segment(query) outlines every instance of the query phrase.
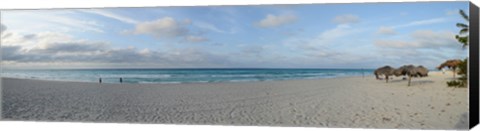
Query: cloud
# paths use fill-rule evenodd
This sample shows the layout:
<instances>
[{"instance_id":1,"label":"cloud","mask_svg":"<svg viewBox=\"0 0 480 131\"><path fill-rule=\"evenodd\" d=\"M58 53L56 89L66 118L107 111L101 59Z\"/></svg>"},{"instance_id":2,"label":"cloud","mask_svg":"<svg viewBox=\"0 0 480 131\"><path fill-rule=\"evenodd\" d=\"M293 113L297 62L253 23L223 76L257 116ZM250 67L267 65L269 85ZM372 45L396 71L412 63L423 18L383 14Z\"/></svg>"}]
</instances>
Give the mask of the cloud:
<instances>
[{"instance_id":1,"label":"cloud","mask_svg":"<svg viewBox=\"0 0 480 131\"><path fill-rule=\"evenodd\" d=\"M446 31L441 32L437 32L429 30L419 30L410 34L410 36L412 40L408 41L404 40L377 40L375 43L376 46L386 48L454 48L454 47L459 45L455 38L454 39L455 33Z\"/></svg>"},{"instance_id":2,"label":"cloud","mask_svg":"<svg viewBox=\"0 0 480 131\"><path fill-rule=\"evenodd\" d=\"M9 36L3 39L2 40L2 45L20 45L25 48L31 48L43 45L47 43L60 42L74 42L71 36L65 34L59 33L48 32L44 32L33 34L22 34L15 32L9 32L8 34Z\"/></svg>"},{"instance_id":3,"label":"cloud","mask_svg":"<svg viewBox=\"0 0 480 131\"><path fill-rule=\"evenodd\" d=\"M10 68L18 65L23 66L32 66L36 68L35 65L43 65L43 67L49 67L54 65L70 67L78 64L99 66L106 65L110 65L114 67L122 65L128 67L140 67L144 66L159 67L224 67L224 65L232 63L227 59L228 55L219 54L195 48L174 48L167 50L138 49L134 47L113 47L109 42L96 41L77 39L69 35L49 32L35 34L23 35L16 33L14 37L6 39L9 43L1 46L3 62L9 63ZM200 41L205 39L198 37L189 37L196 41Z\"/></svg>"},{"instance_id":4,"label":"cloud","mask_svg":"<svg viewBox=\"0 0 480 131\"><path fill-rule=\"evenodd\" d=\"M161 68L174 68L227 67L250 67L253 65L258 65L258 67L266 67L283 66L285 62L278 56L273 56L269 53L277 52L264 46L254 46L239 47L237 51L229 52L213 52L204 48L186 47L181 48L177 47L166 49L157 50L153 49L140 49L133 47L115 47L107 42L86 40L78 39L68 35L48 32L28 35L29 36L16 34L15 39L7 41L24 41L20 44L14 44L10 43L2 48L4 55L4 61L9 67L40 68L44 68L48 67L55 68L60 67L65 68L112 67ZM250 57L237 57L241 55L252 56Z\"/></svg>"},{"instance_id":5,"label":"cloud","mask_svg":"<svg viewBox=\"0 0 480 131\"><path fill-rule=\"evenodd\" d=\"M135 24L139 23L138 21L127 17L104 10L92 9L86 9L84 10L79 10L86 13L89 13L98 15L113 19L126 23L131 24Z\"/></svg>"},{"instance_id":6,"label":"cloud","mask_svg":"<svg viewBox=\"0 0 480 131\"><path fill-rule=\"evenodd\" d=\"M57 25L62 25L72 29L72 30L76 30L78 29L82 30L91 31L99 33L104 33L104 30L103 30L99 28L103 26L102 25L92 20L82 20L74 18L71 18L67 16L55 15L44 15L46 16L42 18L45 19L45 20Z\"/></svg>"},{"instance_id":7,"label":"cloud","mask_svg":"<svg viewBox=\"0 0 480 131\"><path fill-rule=\"evenodd\" d=\"M244 46L241 48L242 54L249 56L253 56L257 58L262 57L262 52L263 54L266 49L266 47L257 45L253 45L249 46Z\"/></svg>"},{"instance_id":8,"label":"cloud","mask_svg":"<svg viewBox=\"0 0 480 131\"><path fill-rule=\"evenodd\" d=\"M413 32L413 34L411 36L420 43L422 43L423 46L421 47L428 47L432 48L441 47L453 47L458 46L458 41L454 38L455 34L455 33L447 31L442 31L440 32L428 30L420 30Z\"/></svg>"},{"instance_id":9,"label":"cloud","mask_svg":"<svg viewBox=\"0 0 480 131\"><path fill-rule=\"evenodd\" d=\"M79 41L77 42L71 42L51 43L46 43L39 46L38 47L31 50L30 51L34 52L39 51L37 52L54 53L83 53L95 51L100 51L105 49L107 45L106 43L100 42L93 42L83 41Z\"/></svg>"},{"instance_id":10,"label":"cloud","mask_svg":"<svg viewBox=\"0 0 480 131\"><path fill-rule=\"evenodd\" d=\"M142 22L136 25L134 32L134 34L143 34L150 35L157 38L173 38L187 35L189 33L188 29L174 19L170 17L166 17L152 21L150 21Z\"/></svg>"},{"instance_id":11,"label":"cloud","mask_svg":"<svg viewBox=\"0 0 480 131\"><path fill-rule=\"evenodd\" d=\"M329 45L333 43L339 44L342 43L342 38L346 38L345 37L355 33L361 32L362 30L356 28L352 28L351 26L341 24L343 25L338 25L334 28L327 30L324 31L317 35L313 37L293 37L288 39L284 41L285 44L289 46L293 46L293 48L298 48L303 50L312 51L316 51L322 49L324 49Z\"/></svg>"},{"instance_id":12,"label":"cloud","mask_svg":"<svg viewBox=\"0 0 480 131\"><path fill-rule=\"evenodd\" d=\"M415 26L423 25L427 25L431 24L444 22L448 20L445 18L432 18L434 19L429 19L423 20L413 21L406 24L394 26L391 27L394 28L401 28Z\"/></svg>"},{"instance_id":13,"label":"cloud","mask_svg":"<svg viewBox=\"0 0 480 131\"><path fill-rule=\"evenodd\" d=\"M383 26L379 28L377 32L378 34L387 35L393 35L397 33L392 27L387 27Z\"/></svg>"},{"instance_id":14,"label":"cloud","mask_svg":"<svg viewBox=\"0 0 480 131\"><path fill-rule=\"evenodd\" d=\"M347 35L358 32L359 30L354 28L350 28L352 27L348 25L339 25L334 28L323 32L322 32L318 38L321 40L329 40L328 43L331 40L346 36Z\"/></svg>"},{"instance_id":15,"label":"cloud","mask_svg":"<svg viewBox=\"0 0 480 131\"><path fill-rule=\"evenodd\" d=\"M202 29L214 32L220 33L235 34L238 30L238 28L234 27L230 28L229 30L223 29L221 29L213 24L207 23L208 22L195 21L197 22L193 22L193 25L201 29Z\"/></svg>"},{"instance_id":16,"label":"cloud","mask_svg":"<svg viewBox=\"0 0 480 131\"><path fill-rule=\"evenodd\" d=\"M293 37L288 39L284 41L284 45L293 52L298 52L297 55L300 54L306 57L320 58L323 57L331 57L340 55L338 50L332 50L336 46L331 46L333 42L337 47L342 45L346 43L344 38L351 36L356 33L362 32L362 30L353 28L348 25L343 24L335 26L337 27L325 31L313 37Z\"/></svg>"},{"instance_id":17,"label":"cloud","mask_svg":"<svg viewBox=\"0 0 480 131\"><path fill-rule=\"evenodd\" d=\"M75 39L68 35L58 33L46 32L44 33L22 35L15 33L10 37L4 39L2 47L3 55L3 60L7 61L24 62L54 61L55 61L59 58L67 56L73 56L69 59L76 60L82 56L105 50L106 50L109 44L105 42L99 42Z\"/></svg>"},{"instance_id":18,"label":"cloud","mask_svg":"<svg viewBox=\"0 0 480 131\"><path fill-rule=\"evenodd\" d=\"M295 36L299 35L306 32L305 31L303 28L299 28L297 29L285 29L279 32L280 33L286 36Z\"/></svg>"},{"instance_id":19,"label":"cloud","mask_svg":"<svg viewBox=\"0 0 480 131\"><path fill-rule=\"evenodd\" d=\"M347 14L345 15L336 16L332 21L335 23L340 24L351 24L356 23L360 21L360 18L358 16L350 14Z\"/></svg>"},{"instance_id":20,"label":"cloud","mask_svg":"<svg viewBox=\"0 0 480 131\"><path fill-rule=\"evenodd\" d=\"M7 62L11 62L19 64L34 65L40 63L61 63L68 66L73 63L113 63L125 63L140 62L144 62L144 58L140 52L135 50L136 49L128 48L114 49L110 48L102 50L94 49L90 49L84 48L76 50L72 49L64 50L58 50L61 48L38 48L31 50L24 50L19 46L3 46L6 47L1 50L9 54L4 54L3 60ZM80 52L80 50L87 50L87 52ZM72 50L75 52L70 52L67 50ZM64 47L60 49L65 49Z\"/></svg>"},{"instance_id":21,"label":"cloud","mask_svg":"<svg viewBox=\"0 0 480 131\"><path fill-rule=\"evenodd\" d=\"M133 31L123 31L120 33L125 34L140 34L149 35L156 38L161 39L177 39L184 40L190 43L196 43L209 41L209 39L204 37L198 34L202 34L200 33L194 33L189 30L187 26L191 24L193 22L189 19L186 19L181 22L174 19L175 18L169 17L164 17L153 21L149 21L138 23ZM213 26L208 26L208 24L204 24L205 28L209 27L214 30L217 29Z\"/></svg>"},{"instance_id":22,"label":"cloud","mask_svg":"<svg viewBox=\"0 0 480 131\"><path fill-rule=\"evenodd\" d=\"M225 65L232 66L236 64L232 64L231 59L228 58L228 55L225 55L215 54L212 52L207 51L195 48L183 48L181 49L175 49L171 51L167 52L166 51L163 55L166 60L167 61L174 66L187 67L214 67L225 66Z\"/></svg>"},{"instance_id":23,"label":"cloud","mask_svg":"<svg viewBox=\"0 0 480 131\"><path fill-rule=\"evenodd\" d=\"M3 61L14 60L18 60L19 55L18 51L19 52L21 48L21 46L10 46L6 45L8 46L3 45L1 49L2 55L2 59Z\"/></svg>"},{"instance_id":24,"label":"cloud","mask_svg":"<svg viewBox=\"0 0 480 131\"><path fill-rule=\"evenodd\" d=\"M7 28L5 25L1 24L0 25L0 33L5 31Z\"/></svg>"},{"instance_id":25,"label":"cloud","mask_svg":"<svg viewBox=\"0 0 480 131\"><path fill-rule=\"evenodd\" d=\"M109 44L102 42L98 42L83 40L75 39L68 35L59 33L47 32L42 32L44 33L28 34L24 35L16 33L12 33L11 37L6 38L1 40L4 47L11 47L4 50L8 51L14 49L16 56L32 56L32 57L45 55L49 55L54 56L60 54L86 53L89 51L101 50L102 49Z\"/></svg>"},{"instance_id":26,"label":"cloud","mask_svg":"<svg viewBox=\"0 0 480 131\"><path fill-rule=\"evenodd\" d=\"M296 16L292 14L276 15L268 14L267 16L258 22L254 23L260 27L265 28L281 26L287 24L295 22L297 18Z\"/></svg>"},{"instance_id":27,"label":"cloud","mask_svg":"<svg viewBox=\"0 0 480 131\"><path fill-rule=\"evenodd\" d=\"M2 23L6 23L9 27L9 29L14 30L17 32L42 32L46 31L63 32L70 32L74 31L79 32L87 32L103 33L106 32L102 29L103 25L95 20L82 18L79 13L69 10L56 10L54 11L29 11L9 12L2 15Z\"/></svg>"},{"instance_id":28,"label":"cloud","mask_svg":"<svg viewBox=\"0 0 480 131\"><path fill-rule=\"evenodd\" d=\"M358 30L354 29L353 29L348 25L339 25L334 28L327 30L312 38L291 38L284 41L288 44L295 45L299 46L304 49L313 50L320 48L323 48L323 46L327 45L340 38L359 31Z\"/></svg>"},{"instance_id":29,"label":"cloud","mask_svg":"<svg viewBox=\"0 0 480 131\"><path fill-rule=\"evenodd\" d=\"M0 40L2 40L2 41L0 43L3 42L3 38L4 39L5 39L11 36L11 33L8 33L6 32L7 28L6 26L0 23Z\"/></svg>"},{"instance_id":30,"label":"cloud","mask_svg":"<svg viewBox=\"0 0 480 131\"><path fill-rule=\"evenodd\" d=\"M458 44L453 37L452 32L444 31L440 31L420 30L410 33L408 38L398 37L392 37L393 39L388 39L374 40L373 45L368 44L371 42L362 42L358 39L351 38L354 42L355 48L348 48L353 45L348 43L346 47L335 48L341 46L338 41L335 42L335 46L326 46L320 50L311 52L310 56L318 55L317 59L312 58L312 61L316 61L321 60L327 64L339 66L344 65L350 68L352 64L358 67L374 68L386 65L390 65L396 67L406 64L410 64L423 65L432 68L446 59L461 58L467 56L463 53L455 52L456 50L461 51L461 46L458 46Z\"/></svg>"},{"instance_id":31,"label":"cloud","mask_svg":"<svg viewBox=\"0 0 480 131\"><path fill-rule=\"evenodd\" d=\"M375 45L380 47L397 48L403 48L414 47L418 47L419 45L418 43L414 42L405 41L399 40L377 40L376 42L375 40Z\"/></svg>"},{"instance_id":32,"label":"cloud","mask_svg":"<svg viewBox=\"0 0 480 131\"><path fill-rule=\"evenodd\" d=\"M393 35L398 33L395 30L395 29L409 27L416 26L427 25L444 22L448 19L442 18L432 18L434 19L429 19L413 21L408 23L399 25L391 26L383 26L379 27L378 31L377 32L378 34L389 35ZM399 44L402 42L396 42Z\"/></svg>"},{"instance_id":33,"label":"cloud","mask_svg":"<svg viewBox=\"0 0 480 131\"><path fill-rule=\"evenodd\" d=\"M423 47L409 48L402 47L398 48L383 48L385 47L376 48L375 52L376 56L369 57L371 59L375 59L377 67L382 66L386 64L397 67L407 64L422 65L426 66L426 67L431 69L436 67L441 63L448 59L454 59L465 58L469 53L461 49L461 46L458 46L453 43L452 42L453 46L448 48L442 48L438 47L434 48L427 48ZM411 44L404 41L398 41L404 44Z\"/></svg>"},{"instance_id":34,"label":"cloud","mask_svg":"<svg viewBox=\"0 0 480 131\"><path fill-rule=\"evenodd\" d=\"M214 25L208 23L202 22L196 22L193 24L197 27L208 30L220 33L226 33L226 31L220 29Z\"/></svg>"},{"instance_id":35,"label":"cloud","mask_svg":"<svg viewBox=\"0 0 480 131\"><path fill-rule=\"evenodd\" d=\"M459 14L459 10L447 10L446 13L446 15L455 15Z\"/></svg>"},{"instance_id":36,"label":"cloud","mask_svg":"<svg viewBox=\"0 0 480 131\"><path fill-rule=\"evenodd\" d=\"M205 42L209 40L210 39L208 39L204 37L199 36L195 36L189 35L191 36L187 36L186 39L188 42L192 42L196 43L201 42Z\"/></svg>"}]
</instances>

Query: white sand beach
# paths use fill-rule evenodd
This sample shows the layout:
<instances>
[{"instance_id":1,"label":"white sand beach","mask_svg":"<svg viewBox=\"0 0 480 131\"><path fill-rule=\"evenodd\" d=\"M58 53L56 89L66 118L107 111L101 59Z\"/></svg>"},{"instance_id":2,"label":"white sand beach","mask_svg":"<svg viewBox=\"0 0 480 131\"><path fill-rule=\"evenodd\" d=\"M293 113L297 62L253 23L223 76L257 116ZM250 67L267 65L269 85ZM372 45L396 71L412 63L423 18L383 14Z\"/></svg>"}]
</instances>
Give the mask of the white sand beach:
<instances>
[{"instance_id":1,"label":"white sand beach","mask_svg":"<svg viewBox=\"0 0 480 131\"><path fill-rule=\"evenodd\" d=\"M320 79L316 80L297 80L254 82L182 84L107 84L51 81L2 78L2 115L4 120L66 121L93 122L151 123L198 124L232 125L283 126L328 127L363 128L404 128L427 129L468 129L468 88L448 88L445 83L452 78L451 73L431 72L429 77L412 79L412 86L408 87L406 81L397 76L388 83L384 81L376 80L373 76Z\"/></svg>"}]
</instances>

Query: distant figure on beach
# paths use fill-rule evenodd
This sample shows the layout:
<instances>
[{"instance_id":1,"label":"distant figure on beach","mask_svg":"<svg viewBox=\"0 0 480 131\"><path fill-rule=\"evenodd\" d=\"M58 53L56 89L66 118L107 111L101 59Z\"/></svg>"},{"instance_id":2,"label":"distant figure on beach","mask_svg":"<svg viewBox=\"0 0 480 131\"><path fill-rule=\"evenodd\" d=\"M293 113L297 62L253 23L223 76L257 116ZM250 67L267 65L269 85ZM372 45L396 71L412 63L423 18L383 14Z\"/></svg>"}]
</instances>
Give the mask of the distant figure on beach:
<instances>
[{"instance_id":1,"label":"distant figure on beach","mask_svg":"<svg viewBox=\"0 0 480 131\"><path fill-rule=\"evenodd\" d=\"M442 74L445 74L445 70L446 69L442 68Z\"/></svg>"},{"instance_id":2,"label":"distant figure on beach","mask_svg":"<svg viewBox=\"0 0 480 131\"><path fill-rule=\"evenodd\" d=\"M102 83L102 78L99 78L99 83Z\"/></svg>"},{"instance_id":3,"label":"distant figure on beach","mask_svg":"<svg viewBox=\"0 0 480 131\"><path fill-rule=\"evenodd\" d=\"M119 80L121 84L122 82L123 84L123 78L121 76Z\"/></svg>"}]
</instances>

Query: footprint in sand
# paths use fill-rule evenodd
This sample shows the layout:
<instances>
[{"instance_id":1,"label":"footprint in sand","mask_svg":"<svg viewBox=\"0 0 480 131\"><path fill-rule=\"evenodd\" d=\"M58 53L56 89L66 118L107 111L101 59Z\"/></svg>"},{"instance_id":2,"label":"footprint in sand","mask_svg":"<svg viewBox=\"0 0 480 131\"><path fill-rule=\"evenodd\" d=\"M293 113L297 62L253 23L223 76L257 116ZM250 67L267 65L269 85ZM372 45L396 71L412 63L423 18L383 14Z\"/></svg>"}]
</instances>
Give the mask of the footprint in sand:
<instances>
[{"instance_id":1,"label":"footprint in sand","mask_svg":"<svg viewBox=\"0 0 480 131\"><path fill-rule=\"evenodd\" d=\"M394 128L398 128L403 126L403 124L399 124Z\"/></svg>"},{"instance_id":2,"label":"footprint in sand","mask_svg":"<svg viewBox=\"0 0 480 131\"><path fill-rule=\"evenodd\" d=\"M387 121L387 122L391 120L391 118L389 118L383 117L383 121Z\"/></svg>"}]
</instances>

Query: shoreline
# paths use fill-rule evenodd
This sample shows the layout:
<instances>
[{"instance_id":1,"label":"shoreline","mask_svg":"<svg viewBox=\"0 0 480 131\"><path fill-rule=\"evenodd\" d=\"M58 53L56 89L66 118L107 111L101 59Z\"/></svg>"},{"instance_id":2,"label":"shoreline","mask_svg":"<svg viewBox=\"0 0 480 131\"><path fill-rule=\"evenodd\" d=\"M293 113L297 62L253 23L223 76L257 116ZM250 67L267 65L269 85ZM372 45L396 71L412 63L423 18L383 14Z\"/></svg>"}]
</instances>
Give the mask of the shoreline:
<instances>
[{"instance_id":1,"label":"shoreline","mask_svg":"<svg viewBox=\"0 0 480 131\"><path fill-rule=\"evenodd\" d=\"M367 128L437 129L468 129L468 88L447 88L445 82L451 75L432 72L429 77L412 79L412 86L408 87L406 81L395 78L389 83L370 77L356 77L310 80L269 81L263 82L165 84L105 84L77 82L65 82L2 78L2 111L3 120L100 122L117 123L151 123L174 124L217 125L318 127Z\"/></svg>"},{"instance_id":2,"label":"shoreline","mask_svg":"<svg viewBox=\"0 0 480 131\"><path fill-rule=\"evenodd\" d=\"M306 80L315 80L330 79L349 78L356 78L360 77L361 78L363 76L339 76L335 77L327 77L323 78L317 77L313 78L307 78L291 79L287 79L279 80L281 79L259 80L255 80L249 81L251 80L239 81L225 81L205 82L169 82L163 83L159 82L143 83L126 83L128 82L120 83L121 82L115 83L100 83L103 84L148 84L146 85L153 84L155 85L160 84L160 85L167 84L200 84L219 83L243 83L262 82L268 82L283 81L287 81ZM86 83L99 84L99 82L78 81L62 80L40 79L42 78L27 78L9 77L5 77L0 77L1 78L10 79L29 80L43 81L60 82L67 82L82 83ZM364 76L365 78L370 77L374 77L374 75L366 75ZM125 81L125 77L123 80Z\"/></svg>"},{"instance_id":3,"label":"shoreline","mask_svg":"<svg viewBox=\"0 0 480 131\"><path fill-rule=\"evenodd\" d=\"M127 82L121 83L101 83L104 84L198 84L221 83L244 83L259 82L286 81L305 80L314 80L329 79L348 78L359 78L363 77L365 78L370 77L374 77L373 73L369 73L371 74L367 74L364 76L353 75L347 76L328 77L322 78L318 77L312 78L289 79L277 80L273 79L269 80L257 81L259 80L253 81L246 80L248 81L228 81L208 82L176 82L168 83L170 82L164 83L153 82L151 83L125 83ZM34 80L43 81L62 82L66 82L85 83L97 83L98 85L98 82L77 81L63 80L53 80L49 79L33 78L28 78L10 77L6 77L2 76L0 78L15 79ZM429 75L431 73L441 73L441 71L429 71ZM400 76L398 77L392 77L395 79L399 79L397 78L402 77L404 76Z\"/></svg>"},{"instance_id":4,"label":"shoreline","mask_svg":"<svg viewBox=\"0 0 480 131\"><path fill-rule=\"evenodd\" d=\"M82 82L98 83L100 77L104 83L120 83L118 78L124 78L123 83L148 84L165 83L165 84L190 83L203 83L246 82L269 81L297 80L308 79L342 78L343 77L360 76L364 75L367 76L372 75L373 70L367 69L330 69L324 68L301 69L294 68L290 69L276 68L261 68L217 69L212 69L209 68L205 69L150 69L152 72L146 72L147 69L138 70L136 69L126 69L126 71L117 71L114 69L109 69L94 71L87 70L83 71L79 70L66 70L55 72L49 72L49 70L39 70L35 72L27 72L20 70L14 71L13 69L2 74L8 78L44 80L57 81Z\"/></svg>"}]
</instances>

